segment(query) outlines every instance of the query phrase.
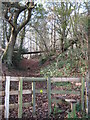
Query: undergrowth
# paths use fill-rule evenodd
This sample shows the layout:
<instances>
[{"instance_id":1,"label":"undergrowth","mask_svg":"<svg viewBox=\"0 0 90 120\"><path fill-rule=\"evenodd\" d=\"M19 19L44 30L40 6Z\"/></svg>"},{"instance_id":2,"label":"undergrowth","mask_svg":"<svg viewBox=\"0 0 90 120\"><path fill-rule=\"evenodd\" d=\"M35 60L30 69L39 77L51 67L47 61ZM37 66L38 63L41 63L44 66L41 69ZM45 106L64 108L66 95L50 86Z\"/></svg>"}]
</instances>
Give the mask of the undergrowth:
<instances>
[{"instance_id":1,"label":"undergrowth","mask_svg":"<svg viewBox=\"0 0 90 120\"><path fill-rule=\"evenodd\" d=\"M73 77L81 76L85 76L86 74L87 68L86 59L85 57L79 49L75 50L77 49L70 51L67 52L69 53L64 53L60 54L57 56L56 57L56 58L51 64L46 67L45 66L42 70L41 68L40 74L46 76L47 74L51 77L68 76L66 77L71 76L75 76ZM46 58L45 59L46 61Z\"/></svg>"}]
</instances>

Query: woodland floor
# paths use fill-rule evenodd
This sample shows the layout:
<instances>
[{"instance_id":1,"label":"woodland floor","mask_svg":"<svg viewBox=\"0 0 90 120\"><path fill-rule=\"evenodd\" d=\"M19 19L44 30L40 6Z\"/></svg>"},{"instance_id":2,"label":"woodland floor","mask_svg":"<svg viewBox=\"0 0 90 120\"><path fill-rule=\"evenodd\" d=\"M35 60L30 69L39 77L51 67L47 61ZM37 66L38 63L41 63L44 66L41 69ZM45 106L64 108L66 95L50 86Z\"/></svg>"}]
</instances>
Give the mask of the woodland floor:
<instances>
[{"instance_id":1,"label":"woodland floor","mask_svg":"<svg viewBox=\"0 0 90 120\"><path fill-rule=\"evenodd\" d=\"M4 63L3 62L2 69L4 74L5 72L5 75L12 76L20 76L25 77L23 76L32 77L39 77L40 75L40 69L43 67L47 66L47 65L51 63L48 61L47 61L42 65L41 66L38 59L29 59L31 60L27 59L23 59L20 63L19 65L20 69L20 70L14 68L10 70L8 70L8 69Z\"/></svg>"},{"instance_id":2,"label":"woodland floor","mask_svg":"<svg viewBox=\"0 0 90 120\"><path fill-rule=\"evenodd\" d=\"M27 119L27 118L31 120L33 119L36 120L40 120L47 119L54 120L58 119L57 120L61 118L67 118L67 112L70 108L70 105L68 105L64 103L60 103L59 106L58 106L61 111L63 110L63 112L58 113L54 113L54 105L52 102L52 113L48 118L48 105L47 94L41 93L40 94L36 94L36 116L33 117L32 112L32 106L31 106L27 108L23 108L23 118ZM15 70L14 67L12 71L8 71L8 70L4 63L3 66L3 73L4 71L6 75L15 76L22 76L39 77L40 75L40 68L45 66L49 64L49 62L47 62L41 66L39 64L39 60L37 59L32 60L34 59L32 59L27 61L25 58L21 63L20 65L23 70ZM80 89L77 87L79 86L75 87L76 86L72 84L66 88L66 86L56 86L52 85L52 88L60 90L67 90L69 88L76 90ZM18 110L16 109L10 109L10 113L9 117L12 118L17 118L17 114ZM43 89L47 88L46 82L37 82L36 85L37 90L39 88L43 88ZM30 102L32 101L32 97L31 94L29 95L23 95L23 102ZM10 104L13 104L18 102L18 96L10 96ZM14 90L18 90L18 83L16 82L11 82L11 88L9 89ZM69 95L65 95L62 97L69 98L73 98L77 100L80 100L80 96ZM23 89L31 89L31 83L25 82L23 84ZM77 116L80 117L82 117L82 115L78 112L77 111ZM3 83L3 91L5 87L5 83ZM2 101L4 105L4 98L2 98ZM57 97L54 95L52 95L52 98ZM60 96L62 96L61 94Z\"/></svg>"}]
</instances>

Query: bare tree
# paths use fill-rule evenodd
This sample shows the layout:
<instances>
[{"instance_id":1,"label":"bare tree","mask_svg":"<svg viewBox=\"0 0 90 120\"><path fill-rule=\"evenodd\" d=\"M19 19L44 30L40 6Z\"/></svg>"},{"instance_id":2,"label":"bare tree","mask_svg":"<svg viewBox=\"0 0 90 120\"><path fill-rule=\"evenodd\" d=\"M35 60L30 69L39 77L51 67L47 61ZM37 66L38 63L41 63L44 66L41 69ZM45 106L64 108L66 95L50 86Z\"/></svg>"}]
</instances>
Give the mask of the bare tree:
<instances>
[{"instance_id":1,"label":"bare tree","mask_svg":"<svg viewBox=\"0 0 90 120\"><path fill-rule=\"evenodd\" d=\"M5 11L4 16L5 20L11 25L11 32L8 44L5 50L3 55L3 59L7 59L8 66L10 67L12 64L12 57L14 49L15 43L16 43L16 39L18 34L21 30L29 21L31 17L31 13L33 8L34 8L35 4L34 6L34 2L29 2L24 5L20 5L20 3L18 2L11 2L13 3L7 2L2 2L2 3L5 7ZM18 23L18 18L21 16L19 16L23 11L27 10L27 18L20 23Z\"/></svg>"}]
</instances>

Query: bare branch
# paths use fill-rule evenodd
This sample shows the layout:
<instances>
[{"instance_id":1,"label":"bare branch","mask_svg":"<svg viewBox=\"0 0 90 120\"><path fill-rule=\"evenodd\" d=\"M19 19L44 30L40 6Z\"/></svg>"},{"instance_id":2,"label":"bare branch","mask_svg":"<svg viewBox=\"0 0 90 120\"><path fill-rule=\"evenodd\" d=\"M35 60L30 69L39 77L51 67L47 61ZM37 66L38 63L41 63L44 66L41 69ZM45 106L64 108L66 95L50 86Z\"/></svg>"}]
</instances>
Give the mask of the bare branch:
<instances>
[{"instance_id":1,"label":"bare branch","mask_svg":"<svg viewBox=\"0 0 90 120\"><path fill-rule=\"evenodd\" d=\"M10 25L14 28L16 27L14 25L10 18L12 16L8 17L8 9L6 9L4 17L5 17L6 21L8 21Z\"/></svg>"},{"instance_id":2,"label":"bare branch","mask_svg":"<svg viewBox=\"0 0 90 120\"><path fill-rule=\"evenodd\" d=\"M32 9L36 6L30 6L30 8L28 8L28 15L26 20L22 22L22 23L17 29L17 33L19 33L19 32L29 21L31 17L31 13Z\"/></svg>"}]
</instances>

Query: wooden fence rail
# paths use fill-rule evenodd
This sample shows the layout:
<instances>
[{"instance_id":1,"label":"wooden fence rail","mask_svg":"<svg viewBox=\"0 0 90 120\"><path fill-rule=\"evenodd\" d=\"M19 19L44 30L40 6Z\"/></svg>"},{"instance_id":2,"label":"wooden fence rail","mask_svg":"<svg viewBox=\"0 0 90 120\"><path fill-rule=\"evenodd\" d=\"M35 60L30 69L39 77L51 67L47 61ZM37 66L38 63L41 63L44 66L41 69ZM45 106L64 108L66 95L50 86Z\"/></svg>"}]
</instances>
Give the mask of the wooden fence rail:
<instances>
[{"instance_id":1,"label":"wooden fence rail","mask_svg":"<svg viewBox=\"0 0 90 120\"><path fill-rule=\"evenodd\" d=\"M14 77L6 76L6 85L5 92L3 91L0 92L0 96L4 96L5 94L5 105L0 105L0 110L2 110L2 108L5 108L5 118L9 118L9 107L10 109L13 108L18 108L18 118L22 118L22 107L29 107L32 103L33 105L33 115L35 115L36 108L35 107L35 95L36 93L40 93L40 90L44 91L43 92L43 93L47 93L48 101L48 113L50 116L51 112L51 104L54 100L55 101L59 102L59 100L53 99L55 100L51 99L51 95L54 94L69 94L80 95L81 97L81 102L82 110L84 110L84 97L85 83L85 79L83 78L68 78L66 77L62 78L64 77L60 78L54 78L46 77L48 78L43 78L37 77L39 78L31 77ZM51 90L51 84L56 82L77 82L81 83L81 91L71 91L59 90L61 91L57 90ZM32 101L28 103L22 103L22 100L23 94L32 94ZM35 87L35 83L38 82L44 82L46 81L47 83L47 89L37 89ZM10 82L12 82L13 81L18 81L19 83L18 90L17 90L13 91L15 90L10 91ZM16 104L17 103L13 104L9 104L9 96L11 95L18 95L18 103ZM29 82L33 83L32 84L32 90L23 90L23 83L24 81ZM5 79L2 79L2 81L5 81Z\"/></svg>"}]
</instances>

